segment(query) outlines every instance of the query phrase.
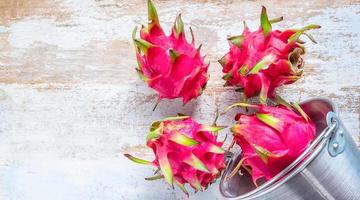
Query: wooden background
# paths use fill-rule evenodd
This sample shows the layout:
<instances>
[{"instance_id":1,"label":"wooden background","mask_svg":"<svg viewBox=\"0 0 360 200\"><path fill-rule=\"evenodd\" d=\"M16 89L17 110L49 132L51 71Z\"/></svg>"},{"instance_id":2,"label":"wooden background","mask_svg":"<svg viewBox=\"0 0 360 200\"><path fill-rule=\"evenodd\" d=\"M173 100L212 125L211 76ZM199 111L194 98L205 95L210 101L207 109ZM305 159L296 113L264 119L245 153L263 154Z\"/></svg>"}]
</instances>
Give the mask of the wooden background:
<instances>
[{"instance_id":1,"label":"wooden background","mask_svg":"<svg viewBox=\"0 0 360 200\"><path fill-rule=\"evenodd\" d=\"M139 80L134 69L136 64L132 45L130 41L132 27L146 22L146 0L0 0L0 199L22 200L61 199L87 200L92 199L185 199L184 195L167 187L163 181L145 182L143 177L151 174L152 170L147 167L135 165L124 158L121 153L133 153L141 157L152 159L151 153L144 146L144 139L151 121L181 112L191 115L202 123L212 123L216 110L239 100L241 95L222 87L221 68L217 61L228 49L226 35L242 33L242 20L246 19L252 30L258 27L261 5L267 6L270 17L284 16L285 21L276 25L276 28L299 27L312 23L321 25L323 29L312 31L319 44L307 43L307 50L304 77L295 84L280 89L279 93L292 101L300 101L313 97L326 97L335 101L342 120L358 143L360 124L360 2L347 0L339 1L320 0L316 1L220 1L211 0L175 1L155 0L163 26L169 31L176 14L181 12L186 25L193 27L198 44L203 43L203 50L211 64L209 69L211 77L203 96L183 107L179 100L163 101L153 113L152 109L157 96ZM216 183L205 192L192 195L189 199L221 199ZM223 125L231 125L233 117L229 115L221 118L219 122ZM230 131L224 130L221 137Z\"/></svg>"}]
</instances>

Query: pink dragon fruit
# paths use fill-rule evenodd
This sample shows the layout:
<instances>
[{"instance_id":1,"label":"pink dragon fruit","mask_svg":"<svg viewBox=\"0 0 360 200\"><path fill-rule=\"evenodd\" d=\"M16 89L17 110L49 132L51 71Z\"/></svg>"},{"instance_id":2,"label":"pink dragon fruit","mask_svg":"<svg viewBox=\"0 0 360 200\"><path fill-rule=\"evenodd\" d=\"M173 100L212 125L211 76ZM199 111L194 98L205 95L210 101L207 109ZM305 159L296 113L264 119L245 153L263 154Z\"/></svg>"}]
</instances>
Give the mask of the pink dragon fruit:
<instances>
[{"instance_id":1,"label":"pink dragon fruit","mask_svg":"<svg viewBox=\"0 0 360 200\"><path fill-rule=\"evenodd\" d=\"M151 162L136 158L128 154L124 155L136 163L151 165L161 169L161 174L146 180L164 178L172 186L174 182L184 193L188 194L183 184L188 183L197 191L202 190L214 181L218 177L225 166L224 159L225 152L221 147L224 142L217 142L217 133L224 127L202 125L197 123L188 116L178 116L164 119L165 120L154 122L151 126L150 131L147 137L147 146L151 148L155 155L155 159Z\"/></svg>"},{"instance_id":2,"label":"pink dragon fruit","mask_svg":"<svg viewBox=\"0 0 360 200\"><path fill-rule=\"evenodd\" d=\"M230 177L237 173L240 167L247 169L252 176L253 182L257 187L257 180L261 178L268 180L276 175L294 161L309 145L315 139L315 125L298 104L285 104L276 106L254 105L239 103L233 105L249 107L257 110L255 114L248 115L242 114L238 114L235 119L239 122L231 128L235 142L242 148L242 159L233 172Z\"/></svg>"},{"instance_id":3,"label":"pink dragon fruit","mask_svg":"<svg viewBox=\"0 0 360 200\"><path fill-rule=\"evenodd\" d=\"M261 21L261 25L258 31L250 32L244 21L244 30L242 35L232 36L228 38L230 47L230 51L219 60L225 74L222 78L227 81L225 85L238 86L244 90L246 97L250 97L258 95L261 103L265 103L268 96L273 99L276 88L284 84L291 84L300 78L302 74L303 60L301 56L305 51L302 45L304 42L298 38L303 34L307 36L316 43L312 36L305 31L320 28L318 25L310 25L300 29L291 29L283 31L278 30L272 31L272 24L281 21L282 17L271 20L269 20L266 12L266 8L262 6Z\"/></svg>"},{"instance_id":4,"label":"pink dragon fruit","mask_svg":"<svg viewBox=\"0 0 360 200\"><path fill-rule=\"evenodd\" d=\"M200 51L201 45L195 49L194 35L190 27L192 42L188 43L185 36L184 25L180 15L178 15L170 35L167 36L160 25L156 9L150 0L148 2L148 13L149 23L147 28L143 26L140 31L140 38L136 40L136 27L133 32L133 40L135 45L138 64L137 71L141 79L147 83L152 88L158 92L159 101L164 98L172 99L182 97L184 105L190 100L199 96L205 88L208 78L207 72L209 64L204 64L204 57L201 56Z\"/></svg>"}]
</instances>

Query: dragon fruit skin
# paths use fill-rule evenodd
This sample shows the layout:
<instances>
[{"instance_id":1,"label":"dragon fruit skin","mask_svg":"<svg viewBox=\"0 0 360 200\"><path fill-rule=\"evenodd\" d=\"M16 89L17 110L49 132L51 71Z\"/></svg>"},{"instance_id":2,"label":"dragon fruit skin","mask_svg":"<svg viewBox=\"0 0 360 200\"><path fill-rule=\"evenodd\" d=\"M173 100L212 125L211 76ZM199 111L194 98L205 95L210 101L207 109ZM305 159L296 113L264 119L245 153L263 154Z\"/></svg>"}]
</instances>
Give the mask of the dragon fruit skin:
<instances>
[{"instance_id":1,"label":"dragon fruit skin","mask_svg":"<svg viewBox=\"0 0 360 200\"><path fill-rule=\"evenodd\" d=\"M151 148L156 158L151 162L136 158L128 154L124 155L133 161L142 164L148 164L161 169L162 174L157 177L163 178L172 186L174 182L180 189L188 195L188 193L183 184L188 183L197 191L201 191L218 178L225 166L225 152L221 147L224 142L217 142L217 132L224 127L210 126L199 124L187 116L179 116L165 119L162 121L154 122L147 137L147 146Z\"/></svg>"},{"instance_id":2,"label":"dragon fruit skin","mask_svg":"<svg viewBox=\"0 0 360 200\"><path fill-rule=\"evenodd\" d=\"M204 64L204 58L200 54L201 45L196 49L193 32L190 27L192 38L191 43L188 43L185 36L184 25L180 14L176 19L170 35L167 36L160 25L156 9L150 0L148 2L148 13L149 23L147 28L143 26L140 31L140 38L136 40L136 27L133 33L133 39L135 46L138 65L137 71L141 79L147 83L147 85L157 91L159 100L165 98L172 99L182 97L183 103L185 104L192 99L201 95L206 86L208 78L207 72L209 64Z\"/></svg>"},{"instance_id":3,"label":"dragon fruit skin","mask_svg":"<svg viewBox=\"0 0 360 200\"><path fill-rule=\"evenodd\" d=\"M316 42L311 35L305 32L312 29L321 28L317 25L310 25L300 29L291 29L283 31L277 30L272 31L272 23L281 21L282 17L277 19L269 20L267 16L265 7L263 6L261 16L261 26L257 31L251 32L244 21L244 29L242 35L228 37L228 41L230 46L230 51L222 57L219 61L223 68L224 75L222 79L226 80L226 85L237 86L243 88L246 97L251 97L259 94L260 102L264 103L267 97L271 98L275 97L275 89L282 85L294 83L302 76L302 68L304 64L301 55L306 52L299 37L303 34L307 36L314 42Z\"/></svg>"},{"instance_id":4,"label":"dragon fruit skin","mask_svg":"<svg viewBox=\"0 0 360 200\"><path fill-rule=\"evenodd\" d=\"M232 128L233 135L236 142L242 149L242 159L241 163L244 168L249 170L255 185L257 185L257 180L261 178L268 180L275 176L295 160L309 145L315 138L316 131L314 123L310 119L297 104L293 104L297 111L294 111L292 107L281 105L276 106L254 105L250 105L258 111L253 115L238 114L236 117L237 123Z\"/></svg>"}]
</instances>

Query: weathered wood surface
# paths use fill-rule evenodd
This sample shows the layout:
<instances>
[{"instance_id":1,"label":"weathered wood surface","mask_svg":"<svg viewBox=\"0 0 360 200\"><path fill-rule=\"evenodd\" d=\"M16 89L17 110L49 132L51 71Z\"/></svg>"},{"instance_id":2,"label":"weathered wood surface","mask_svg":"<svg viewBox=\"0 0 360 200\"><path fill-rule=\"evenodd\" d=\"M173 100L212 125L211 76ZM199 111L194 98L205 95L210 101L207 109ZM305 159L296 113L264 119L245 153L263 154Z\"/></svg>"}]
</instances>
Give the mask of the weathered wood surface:
<instances>
[{"instance_id":1,"label":"weathered wood surface","mask_svg":"<svg viewBox=\"0 0 360 200\"><path fill-rule=\"evenodd\" d=\"M162 23L168 31L176 14L181 12L186 25L193 27L197 41L203 43L203 50L211 63L210 70L211 78L203 96L183 107L178 100L162 102L155 112L151 111L157 96L139 80L134 70L135 62L130 36L133 26L146 22L146 0L127 1L118 0L0 0L0 199L77 199L185 199L184 195L167 187L162 181L144 182L143 177L152 173L147 167L132 164L123 157L121 153L141 151L137 155L151 159L151 154L144 146L144 137L151 122L157 119L183 112L204 123L211 123L216 110L239 100L240 95L222 87L221 68L216 61L229 49L225 38L229 34L239 34L242 30L242 20L246 19L251 28L257 28L261 4L267 5L270 16L285 16L285 22L277 24L277 28L298 27L311 23L321 24L323 28L312 32L319 44L308 43L304 78L291 86L282 88L279 92L289 99L301 101L311 97L327 97L335 101L345 125L358 142L360 126L360 6L359 1L264 1L213 1L209 0L185 1L156 1ZM189 199L221 199L216 183L205 192L192 195ZM220 119L220 124L231 125L232 119L230 115Z\"/></svg>"}]
</instances>

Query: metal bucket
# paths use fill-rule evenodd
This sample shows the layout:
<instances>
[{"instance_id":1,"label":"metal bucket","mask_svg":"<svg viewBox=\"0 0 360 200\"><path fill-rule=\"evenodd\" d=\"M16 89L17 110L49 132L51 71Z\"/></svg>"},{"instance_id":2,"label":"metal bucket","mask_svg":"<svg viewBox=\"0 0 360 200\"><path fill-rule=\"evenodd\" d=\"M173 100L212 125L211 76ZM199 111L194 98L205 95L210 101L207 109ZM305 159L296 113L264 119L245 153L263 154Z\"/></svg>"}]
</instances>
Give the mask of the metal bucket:
<instances>
[{"instance_id":1,"label":"metal bucket","mask_svg":"<svg viewBox=\"0 0 360 200\"><path fill-rule=\"evenodd\" d=\"M223 174L220 184L220 191L222 195L228 199L241 200L249 199L304 200L360 200L360 151L351 137L335 113L335 108L329 100L323 99L312 99L301 104L302 107L316 125L317 131L317 137L301 156L276 176L256 188L252 182L250 175L244 172L244 175L237 174L228 181L224 181L226 176L232 171L241 158L240 154L234 156L229 160L227 169Z\"/></svg>"}]
</instances>

